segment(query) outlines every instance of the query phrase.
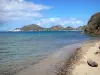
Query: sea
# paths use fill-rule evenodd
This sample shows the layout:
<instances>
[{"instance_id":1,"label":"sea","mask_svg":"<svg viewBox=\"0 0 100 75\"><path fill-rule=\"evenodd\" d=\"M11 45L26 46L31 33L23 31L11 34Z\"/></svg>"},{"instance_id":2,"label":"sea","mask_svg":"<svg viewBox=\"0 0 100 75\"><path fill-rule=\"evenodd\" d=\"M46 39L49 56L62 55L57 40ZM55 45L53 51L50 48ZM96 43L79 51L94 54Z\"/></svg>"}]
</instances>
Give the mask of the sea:
<instances>
[{"instance_id":1,"label":"sea","mask_svg":"<svg viewBox=\"0 0 100 75\"><path fill-rule=\"evenodd\" d=\"M55 52L55 51L59 51L59 49L67 45L74 44L74 43L78 43L93 39L93 38L85 34L82 34L81 31L36 31L32 32L0 32L0 75L13 75L20 71L29 67L32 65L39 63L39 61L44 59L48 56Z\"/></svg>"}]
</instances>

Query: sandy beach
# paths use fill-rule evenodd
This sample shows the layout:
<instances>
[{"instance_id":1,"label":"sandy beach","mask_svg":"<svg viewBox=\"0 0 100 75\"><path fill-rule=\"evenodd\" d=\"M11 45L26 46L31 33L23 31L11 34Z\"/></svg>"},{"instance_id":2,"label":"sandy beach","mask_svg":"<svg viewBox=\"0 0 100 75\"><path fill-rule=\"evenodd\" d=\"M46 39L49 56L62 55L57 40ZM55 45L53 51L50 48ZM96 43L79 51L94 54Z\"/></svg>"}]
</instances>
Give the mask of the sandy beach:
<instances>
[{"instance_id":1,"label":"sandy beach","mask_svg":"<svg viewBox=\"0 0 100 75\"><path fill-rule=\"evenodd\" d=\"M65 62L65 63L62 68L60 68L57 74L58 75L100 75L100 47L99 49L100 45L99 39L98 41L94 41L86 42L79 48L77 50L73 55L74 56L71 56L69 60ZM87 62L87 61L91 60L93 61L91 62L95 62L98 66L94 67L89 65Z\"/></svg>"},{"instance_id":2,"label":"sandy beach","mask_svg":"<svg viewBox=\"0 0 100 75\"><path fill-rule=\"evenodd\" d=\"M100 75L100 48L99 50L100 42L98 41L87 41L89 42L85 42L81 44L79 43L67 46L63 48L61 48L59 52L56 52L54 53L46 59L41 61L41 62L35 65L30 67L30 68L24 70L17 74L15 75ZM90 60L91 60L92 60L98 64L98 66L96 67L92 67L86 62ZM70 52L67 52L67 50L69 50L70 48Z\"/></svg>"},{"instance_id":3,"label":"sandy beach","mask_svg":"<svg viewBox=\"0 0 100 75\"><path fill-rule=\"evenodd\" d=\"M81 48L84 54L83 54L82 58L78 60L76 64L73 65L75 66L72 72L73 75L100 75L100 47L99 49L100 45L100 42L94 42L89 44L87 45L88 44L85 45ZM92 67L87 64L87 61L91 60L92 60L98 64L98 67ZM89 45L89 47L87 46Z\"/></svg>"}]
</instances>

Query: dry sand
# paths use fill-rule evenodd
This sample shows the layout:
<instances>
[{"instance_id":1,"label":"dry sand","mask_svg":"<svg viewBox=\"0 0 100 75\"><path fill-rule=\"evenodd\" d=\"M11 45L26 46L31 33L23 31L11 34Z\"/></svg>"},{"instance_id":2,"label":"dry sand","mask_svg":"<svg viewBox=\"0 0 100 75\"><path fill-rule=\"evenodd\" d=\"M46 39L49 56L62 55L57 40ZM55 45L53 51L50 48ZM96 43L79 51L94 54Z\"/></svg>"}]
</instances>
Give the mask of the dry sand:
<instances>
[{"instance_id":1,"label":"dry sand","mask_svg":"<svg viewBox=\"0 0 100 75\"><path fill-rule=\"evenodd\" d=\"M100 44L99 40L97 41L87 42L82 45L74 54L75 55L71 56L71 58L67 61L65 63L59 70L57 74L58 75L100 75ZM88 60L92 60L96 62L98 65L98 67L93 67L89 66L87 62ZM95 53L98 52L97 54Z\"/></svg>"},{"instance_id":2,"label":"dry sand","mask_svg":"<svg viewBox=\"0 0 100 75\"><path fill-rule=\"evenodd\" d=\"M99 46L100 48L100 42L96 41L97 42L94 42L83 45L83 47L81 48L84 54L83 54L81 59L77 61L77 63L73 66L75 66L72 72L73 75L100 75L100 53L96 54L94 53L96 52L100 52ZM87 60L90 60L91 59L97 63L98 63L98 67L92 67L87 64Z\"/></svg>"},{"instance_id":3,"label":"dry sand","mask_svg":"<svg viewBox=\"0 0 100 75\"><path fill-rule=\"evenodd\" d=\"M72 54L73 53L74 53L77 48L81 46L81 44L79 43L75 44L73 44L65 47L63 48L62 48L56 52L54 53L46 59L41 61L39 61L41 62L37 64L32 66L29 68L24 70L19 73L15 74L18 75L56 75L56 71L58 71L56 69L62 65L65 60L69 58Z\"/></svg>"}]
</instances>

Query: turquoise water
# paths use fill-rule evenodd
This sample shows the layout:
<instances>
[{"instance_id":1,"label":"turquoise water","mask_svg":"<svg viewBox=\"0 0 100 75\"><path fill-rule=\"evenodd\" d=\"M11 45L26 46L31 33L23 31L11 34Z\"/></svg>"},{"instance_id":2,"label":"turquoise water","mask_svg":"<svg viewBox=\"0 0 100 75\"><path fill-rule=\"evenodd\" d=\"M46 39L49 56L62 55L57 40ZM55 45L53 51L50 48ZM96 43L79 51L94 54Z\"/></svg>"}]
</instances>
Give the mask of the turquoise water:
<instances>
[{"instance_id":1,"label":"turquoise water","mask_svg":"<svg viewBox=\"0 0 100 75\"><path fill-rule=\"evenodd\" d=\"M59 48L61 48L67 45L80 42L85 41L90 39L90 37L84 34L81 34L81 32L65 31L50 31L46 32L0 32L0 75L13 75L13 73L15 73L34 64L39 62L41 60L45 58L52 53L56 51L59 51Z\"/></svg>"}]
</instances>

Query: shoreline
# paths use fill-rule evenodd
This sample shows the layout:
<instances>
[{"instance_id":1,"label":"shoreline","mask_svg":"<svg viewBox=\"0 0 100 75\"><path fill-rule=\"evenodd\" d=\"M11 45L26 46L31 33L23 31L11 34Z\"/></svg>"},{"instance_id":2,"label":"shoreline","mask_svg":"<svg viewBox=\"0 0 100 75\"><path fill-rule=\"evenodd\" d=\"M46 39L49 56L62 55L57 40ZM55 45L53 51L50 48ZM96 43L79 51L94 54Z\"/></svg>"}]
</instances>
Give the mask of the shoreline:
<instances>
[{"instance_id":1,"label":"shoreline","mask_svg":"<svg viewBox=\"0 0 100 75\"><path fill-rule=\"evenodd\" d=\"M14 75L29 75L33 74L36 75L56 75L56 71L58 71L56 69L63 65L63 63L66 59L70 59L69 58L75 51L75 50L81 46L81 43L77 43L69 45L68 45L62 48L58 51L54 53L48 57L47 58L47 59L42 60L37 64L34 65L29 68L25 69L20 72ZM69 49L69 53L68 51Z\"/></svg>"},{"instance_id":2,"label":"shoreline","mask_svg":"<svg viewBox=\"0 0 100 75\"><path fill-rule=\"evenodd\" d=\"M98 65L100 65L100 61L98 61L100 54L96 55L95 56L95 52L98 52L99 54L100 50L99 48L100 44L99 40L91 40L93 41L88 41L84 42L82 46L75 51L75 52L68 60L64 61L64 65L58 69L57 74L58 75L100 75L99 69L100 71L100 66L96 67L92 67L87 64L87 61L90 59L94 59L92 60L98 62Z\"/></svg>"},{"instance_id":3,"label":"shoreline","mask_svg":"<svg viewBox=\"0 0 100 75\"><path fill-rule=\"evenodd\" d=\"M97 44L97 41L93 40L89 40L91 41L80 42L82 43L76 43L69 45L65 46L58 51L57 51L53 53L45 59L41 60L39 63L32 65L32 66L22 70L14 73L15 74L10 74L13 75L33 75L31 74L38 75L73 75L73 71L77 63L79 63L80 59L82 59L88 50L92 45L93 47L96 42ZM67 51L69 50L70 52ZM87 50L84 50L85 49Z\"/></svg>"},{"instance_id":4,"label":"shoreline","mask_svg":"<svg viewBox=\"0 0 100 75\"><path fill-rule=\"evenodd\" d=\"M80 59L81 58L80 55L81 51L80 48L82 47L78 48L77 49L75 52L68 60L64 61L64 65L59 68L58 67L57 74L58 75L67 75L65 74L69 75L73 75L71 73L73 72L71 72L74 66L72 65L76 63L76 61Z\"/></svg>"},{"instance_id":5,"label":"shoreline","mask_svg":"<svg viewBox=\"0 0 100 75\"><path fill-rule=\"evenodd\" d=\"M64 65L59 68L57 72L57 75L67 75L65 74L69 75L73 75L71 74L74 67L74 63L75 65L79 59L80 60L82 57L81 53L82 55L83 53L81 49L81 47L80 47L76 49L75 53L73 53L71 57L67 60L64 61Z\"/></svg>"}]
</instances>

